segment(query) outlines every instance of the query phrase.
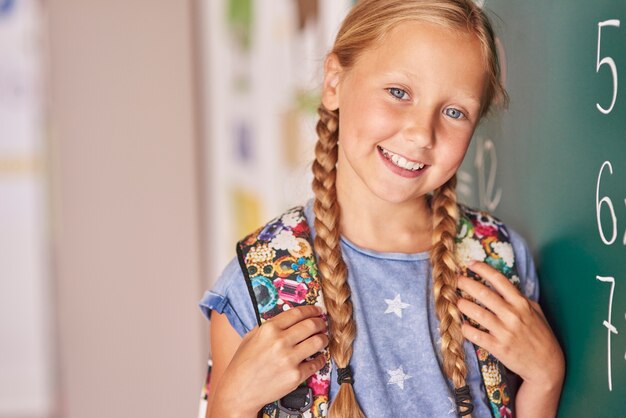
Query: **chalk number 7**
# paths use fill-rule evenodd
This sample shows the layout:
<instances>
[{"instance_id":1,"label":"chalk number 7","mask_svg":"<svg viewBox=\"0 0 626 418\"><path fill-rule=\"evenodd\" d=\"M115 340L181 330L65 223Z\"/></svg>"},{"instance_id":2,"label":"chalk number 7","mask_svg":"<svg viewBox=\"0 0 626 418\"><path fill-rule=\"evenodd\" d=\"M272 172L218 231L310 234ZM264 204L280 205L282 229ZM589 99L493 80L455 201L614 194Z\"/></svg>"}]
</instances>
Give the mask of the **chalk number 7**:
<instances>
[{"instance_id":1,"label":"chalk number 7","mask_svg":"<svg viewBox=\"0 0 626 418\"><path fill-rule=\"evenodd\" d=\"M600 51L601 41L601 36L602 28L606 26L620 27L620 20L614 19L598 22L598 39L596 72L598 73L602 65L608 65L612 73L613 79L613 95L611 104L607 109L603 108L599 103L596 103L597 109L604 114L607 114L611 112L616 102L618 86L618 79L617 68L614 60L610 57L604 57L601 59Z\"/></svg>"}]
</instances>

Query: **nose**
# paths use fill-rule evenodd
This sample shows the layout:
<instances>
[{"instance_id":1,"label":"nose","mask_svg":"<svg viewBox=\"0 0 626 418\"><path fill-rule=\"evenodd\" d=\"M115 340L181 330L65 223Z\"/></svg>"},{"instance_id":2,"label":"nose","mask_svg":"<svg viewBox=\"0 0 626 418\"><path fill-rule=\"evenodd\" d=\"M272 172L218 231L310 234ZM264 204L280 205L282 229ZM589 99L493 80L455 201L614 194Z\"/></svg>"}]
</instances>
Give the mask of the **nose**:
<instances>
[{"instance_id":1,"label":"nose","mask_svg":"<svg viewBox=\"0 0 626 418\"><path fill-rule=\"evenodd\" d=\"M435 139L435 129L437 112L431 109L419 105L406 114L405 127L403 131L404 136L407 141L414 143L417 147L425 149L430 149L433 147Z\"/></svg>"}]
</instances>

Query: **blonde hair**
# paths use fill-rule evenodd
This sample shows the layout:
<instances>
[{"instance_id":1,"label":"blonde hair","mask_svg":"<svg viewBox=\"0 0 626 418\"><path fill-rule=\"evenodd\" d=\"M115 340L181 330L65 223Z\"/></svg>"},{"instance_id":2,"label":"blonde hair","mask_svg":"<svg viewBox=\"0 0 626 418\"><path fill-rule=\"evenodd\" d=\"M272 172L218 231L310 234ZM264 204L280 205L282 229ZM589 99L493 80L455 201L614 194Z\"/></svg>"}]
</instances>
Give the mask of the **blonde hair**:
<instances>
[{"instance_id":1,"label":"blonde hair","mask_svg":"<svg viewBox=\"0 0 626 418\"><path fill-rule=\"evenodd\" d=\"M489 20L482 10L470 0L361 0L350 12L340 28L331 53L336 55L342 68L350 69L363 51L377 43L395 26L405 21L419 21L431 23L476 36L481 45L488 77L481 108L481 117L486 114L494 103L506 104L507 96L500 80L500 69L494 34ZM317 127L318 138L312 170L314 175L313 185L316 236L314 246L318 256L323 290L331 324L330 353L338 368L348 368L352 353L352 345L356 335L356 328L352 313L351 291L347 282L348 271L340 249L340 207L337 200L336 181L339 129L339 110L331 111L321 105L318 110L319 116ZM466 386L467 370L461 330L462 317L457 307L457 263L455 257L455 240L458 216L455 187L457 182L454 176L433 193L431 204L433 219L432 247L430 257L433 272L435 309L440 322L441 350L444 372L456 389ZM328 415L333 418L359 418L365 417L358 404L351 384L341 384ZM471 412L466 409L459 411L463 416Z\"/></svg>"}]
</instances>

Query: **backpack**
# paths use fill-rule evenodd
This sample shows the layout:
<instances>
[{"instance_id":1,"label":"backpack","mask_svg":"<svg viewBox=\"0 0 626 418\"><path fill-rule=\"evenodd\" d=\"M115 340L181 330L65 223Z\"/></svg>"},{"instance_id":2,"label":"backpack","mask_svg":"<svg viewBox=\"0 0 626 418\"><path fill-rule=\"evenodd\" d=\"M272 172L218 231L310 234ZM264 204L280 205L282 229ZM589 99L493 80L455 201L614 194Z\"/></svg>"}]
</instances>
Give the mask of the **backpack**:
<instances>
[{"instance_id":1,"label":"backpack","mask_svg":"<svg viewBox=\"0 0 626 418\"><path fill-rule=\"evenodd\" d=\"M289 210L241 240L237 245L237 256L244 275L259 325L287 309L308 304L320 306L325 310L319 277L312 242L310 229L306 220L303 207L299 206ZM490 214L459 205L461 215L457 228L456 245L458 262L463 266L473 260L483 261L498 270L519 288L519 279L508 231L504 225ZM288 418L292 417L315 418L326 417L329 403L331 365L329 353L327 349L318 354L326 357L326 365L310 377L292 392L279 400L265 406L259 414L263 418ZM518 377L484 349L474 345L486 393L494 418L499 417L513 418L515 382ZM482 279L465 269L463 273L485 283Z\"/></svg>"}]
</instances>

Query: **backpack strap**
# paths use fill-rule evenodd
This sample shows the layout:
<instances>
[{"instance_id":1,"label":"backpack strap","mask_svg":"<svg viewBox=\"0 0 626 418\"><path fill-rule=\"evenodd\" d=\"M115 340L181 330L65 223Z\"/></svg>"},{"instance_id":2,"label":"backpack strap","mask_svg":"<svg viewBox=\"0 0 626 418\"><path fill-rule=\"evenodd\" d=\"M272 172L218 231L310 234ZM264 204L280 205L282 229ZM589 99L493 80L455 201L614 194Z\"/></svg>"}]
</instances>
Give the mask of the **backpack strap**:
<instances>
[{"instance_id":1,"label":"backpack strap","mask_svg":"<svg viewBox=\"0 0 626 418\"><path fill-rule=\"evenodd\" d=\"M308 304L320 306L326 312L312 244L311 235L302 206L291 209L237 243L237 254L254 307L259 325L282 312L291 308ZM459 204L461 213L456 240L457 257L463 273L489 285L465 267L472 260L483 261L498 270L519 288L519 278L509 234L504 224L488 213L476 211ZM329 352L325 350L320 355L326 356L326 366L314 374L291 393L280 400L265 406L259 415L265 418L284 418L299 417L310 410L310 418L322 418L327 416L331 366ZM517 376L511 372L492 355L482 348L474 345L488 400L494 417L513 418L514 404L513 400Z\"/></svg>"},{"instance_id":2,"label":"backpack strap","mask_svg":"<svg viewBox=\"0 0 626 418\"><path fill-rule=\"evenodd\" d=\"M321 293L321 285L318 275L311 237L311 232L304 215L304 208L300 206L291 209L245 238L237 244L237 255L253 302L258 324L262 325L267 320L290 308L306 305L316 305L322 307L325 316L326 310ZM263 418L283 418L300 417L307 411L307 417L316 418L326 417L330 385L330 372L331 368L329 351L326 349L320 354L326 357L326 366L311 376L294 391L276 402L266 405L260 413Z\"/></svg>"},{"instance_id":3,"label":"backpack strap","mask_svg":"<svg viewBox=\"0 0 626 418\"><path fill-rule=\"evenodd\" d=\"M500 221L486 212L476 211L459 204L461 213L456 240L456 248L457 258L461 266L462 273L471 277L490 287L485 281L467 269L467 265L471 260L483 261L499 271L505 276L519 289L520 281L509 233L504 224ZM502 417L513 418L514 404L514 393L517 389L518 379L517 375L510 371L491 354L484 349L474 344L480 370L493 417L498 418ZM473 321L469 321L475 326L483 328Z\"/></svg>"}]
</instances>

